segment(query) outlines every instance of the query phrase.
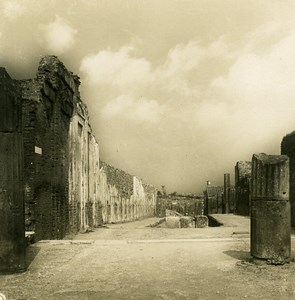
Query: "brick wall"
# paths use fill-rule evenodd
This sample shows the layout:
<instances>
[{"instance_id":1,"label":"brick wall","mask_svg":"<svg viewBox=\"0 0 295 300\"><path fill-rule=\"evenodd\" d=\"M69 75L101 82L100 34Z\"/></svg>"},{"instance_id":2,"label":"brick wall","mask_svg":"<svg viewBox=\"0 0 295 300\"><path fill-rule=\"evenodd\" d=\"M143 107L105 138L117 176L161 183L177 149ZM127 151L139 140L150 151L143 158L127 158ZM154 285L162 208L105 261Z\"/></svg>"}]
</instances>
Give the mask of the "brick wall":
<instances>
[{"instance_id":1,"label":"brick wall","mask_svg":"<svg viewBox=\"0 0 295 300\"><path fill-rule=\"evenodd\" d=\"M26 229L35 231L37 240L42 239L55 239L63 238L69 231L69 203L68 199L69 181L69 131L70 123L78 91L76 78L68 72L60 61L52 56L43 58L40 63L36 79L23 81L20 82L23 90L23 106L24 150L24 179L25 183Z\"/></svg>"}]
</instances>

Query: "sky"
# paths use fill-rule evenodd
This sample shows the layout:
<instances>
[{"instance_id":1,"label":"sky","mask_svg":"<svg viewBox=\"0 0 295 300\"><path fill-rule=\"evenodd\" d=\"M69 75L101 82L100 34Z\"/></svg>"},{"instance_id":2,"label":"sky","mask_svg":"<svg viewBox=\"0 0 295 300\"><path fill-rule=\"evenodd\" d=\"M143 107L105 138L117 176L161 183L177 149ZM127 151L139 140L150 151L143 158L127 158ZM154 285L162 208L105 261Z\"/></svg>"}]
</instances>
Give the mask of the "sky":
<instances>
[{"instance_id":1,"label":"sky","mask_svg":"<svg viewBox=\"0 0 295 300\"><path fill-rule=\"evenodd\" d=\"M80 90L82 99L88 106L91 126L100 146L100 155L103 160L160 188L164 184L168 192L196 193L204 190L207 179L214 185L223 185L223 173L231 173L231 183L234 184L234 167L237 161L251 160L253 153L280 154L280 144L283 137L295 129L295 1L256 0L88 0L0 0L0 66L4 66L14 79L34 78L41 57L48 54L57 55L67 68L80 76L81 80Z\"/></svg>"}]
</instances>

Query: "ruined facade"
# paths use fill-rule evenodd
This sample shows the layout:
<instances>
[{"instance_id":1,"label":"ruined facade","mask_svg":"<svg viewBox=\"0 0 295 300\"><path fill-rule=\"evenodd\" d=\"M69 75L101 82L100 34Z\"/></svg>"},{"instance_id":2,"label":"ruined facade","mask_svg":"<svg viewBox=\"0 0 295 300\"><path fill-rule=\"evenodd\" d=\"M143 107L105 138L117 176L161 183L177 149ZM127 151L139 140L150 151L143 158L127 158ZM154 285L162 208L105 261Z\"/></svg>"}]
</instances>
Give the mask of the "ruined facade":
<instances>
[{"instance_id":1,"label":"ruined facade","mask_svg":"<svg viewBox=\"0 0 295 300\"><path fill-rule=\"evenodd\" d=\"M86 107L80 98L79 87L80 82L78 77L69 72L61 62L54 56L47 56L42 59L35 79L18 81L22 95L22 121L24 149L24 174L25 221L26 229L34 231L36 240L45 239L59 239L68 234L73 234L88 227L95 227L104 223L129 221L154 215L156 200L156 188L145 184L139 179L124 172L111 167L100 161L98 144L92 132Z\"/></svg>"},{"instance_id":2,"label":"ruined facade","mask_svg":"<svg viewBox=\"0 0 295 300\"><path fill-rule=\"evenodd\" d=\"M281 154L283 155L287 155L289 158L289 172L290 172L289 176L290 180L289 184L289 199L291 207L291 222L292 226L295 226L295 130L291 133L286 135L283 139L281 143Z\"/></svg>"},{"instance_id":3,"label":"ruined facade","mask_svg":"<svg viewBox=\"0 0 295 300\"><path fill-rule=\"evenodd\" d=\"M235 193L236 205L236 214L240 215L249 216L250 214L250 205L251 193L250 189L251 183L251 164L253 164L249 161L240 161L236 163L235 170L235 189L236 195Z\"/></svg>"}]
</instances>

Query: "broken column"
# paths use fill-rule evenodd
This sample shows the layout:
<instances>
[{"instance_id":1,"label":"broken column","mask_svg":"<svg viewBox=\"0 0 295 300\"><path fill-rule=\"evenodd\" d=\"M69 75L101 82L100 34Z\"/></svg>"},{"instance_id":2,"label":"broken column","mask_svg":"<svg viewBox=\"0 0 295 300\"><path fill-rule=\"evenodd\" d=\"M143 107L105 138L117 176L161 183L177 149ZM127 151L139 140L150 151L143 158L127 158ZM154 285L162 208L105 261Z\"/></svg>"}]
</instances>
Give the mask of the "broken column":
<instances>
[{"instance_id":1,"label":"broken column","mask_svg":"<svg viewBox=\"0 0 295 300\"><path fill-rule=\"evenodd\" d=\"M21 100L19 88L16 82L11 79L4 68L0 68L0 171L0 263L0 273L8 273L19 272L25 270L25 235L24 212L23 183L22 175L23 155L22 135L21 114Z\"/></svg>"},{"instance_id":2,"label":"broken column","mask_svg":"<svg viewBox=\"0 0 295 300\"><path fill-rule=\"evenodd\" d=\"M230 194L230 174L226 173L225 175L224 173L224 185L223 208L223 213L229 213Z\"/></svg>"},{"instance_id":3,"label":"broken column","mask_svg":"<svg viewBox=\"0 0 295 300\"><path fill-rule=\"evenodd\" d=\"M250 193L251 171L251 167L252 163L249 161L240 161L236 163L235 170L235 193L236 209L236 213L239 215L249 216L250 214Z\"/></svg>"},{"instance_id":4,"label":"broken column","mask_svg":"<svg viewBox=\"0 0 295 300\"><path fill-rule=\"evenodd\" d=\"M251 255L255 258L268 260L271 264L283 264L290 260L291 244L290 204L289 201L289 158L284 155L268 155L261 153L259 154L254 154L252 160L252 176L251 199Z\"/></svg>"}]
</instances>

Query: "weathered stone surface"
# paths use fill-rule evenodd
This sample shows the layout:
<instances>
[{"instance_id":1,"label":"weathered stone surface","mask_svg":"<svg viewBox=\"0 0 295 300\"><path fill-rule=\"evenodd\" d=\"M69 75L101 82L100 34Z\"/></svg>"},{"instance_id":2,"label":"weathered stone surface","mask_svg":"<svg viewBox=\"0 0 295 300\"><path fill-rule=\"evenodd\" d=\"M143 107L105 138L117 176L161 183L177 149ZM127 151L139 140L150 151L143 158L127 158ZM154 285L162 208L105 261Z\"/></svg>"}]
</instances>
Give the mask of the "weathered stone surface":
<instances>
[{"instance_id":1,"label":"weathered stone surface","mask_svg":"<svg viewBox=\"0 0 295 300\"><path fill-rule=\"evenodd\" d=\"M222 198L224 187L222 186L215 186L211 185L207 187L206 191L204 191L204 197L206 200L205 214L220 213L222 213Z\"/></svg>"},{"instance_id":2,"label":"weathered stone surface","mask_svg":"<svg viewBox=\"0 0 295 300\"><path fill-rule=\"evenodd\" d=\"M282 264L290 260L291 242L290 204L289 201L289 158L284 155L267 155L262 153L260 154L254 154L252 160L252 175L251 208L251 255L256 258L269 260L272 264Z\"/></svg>"},{"instance_id":3,"label":"weathered stone surface","mask_svg":"<svg viewBox=\"0 0 295 300\"><path fill-rule=\"evenodd\" d=\"M208 227L209 221L208 222L208 218L209 217L205 216L199 215L201 216L196 216L195 221L195 227L198 228L204 228Z\"/></svg>"},{"instance_id":4,"label":"weathered stone surface","mask_svg":"<svg viewBox=\"0 0 295 300\"><path fill-rule=\"evenodd\" d=\"M193 224L194 226L193 222L193 218L188 216L183 216L181 217L180 218L180 227L183 228L190 228L194 227Z\"/></svg>"},{"instance_id":5,"label":"weathered stone surface","mask_svg":"<svg viewBox=\"0 0 295 300\"><path fill-rule=\"evenodd\" d=\"M183 215L193 216L198 215L200 215L204 213L204 199L195 195L186 196L184 195L167 195L165 196L157 196L156 213L157 217L162 217L166 216L166 211L167 209L173 211L175 211Z\"/></svg>"},{"instance_id":6,"label":"weathered stone surface","mask_svg":"<svg viewBox=\"0 0 295 300\"><path fill-rule=\"evenodd\" d=\"M290 171L289 177L290 175L289 182L290 186L289 187L290 191L289 192L289 197L291 209L291 222L292 226L295 226L295 131L284 137L281 143L281 153L282 155L286 155L288 156L290 161L289 164L289 173Z\"/></svg>"},{"instance_id":7,"label":"weathered stone surface","mask_svg":"<svg viewBox=\"0 0 295 300\"><path fill-rule=\"evenodd\" d=\"M153 186L143 183L142 180L123 171L109 165L104 162L100 162L101 167L100 172L100 184L98 188L98 194L102 204L102 215L104 223L114 223L138 220L145 217L150 217L155 215L156 199L156 190Z\"/></svg>"},{"instance_id":8,"label":"weathered stone surface","mask_svg":"<svg viewBox=\"0 0 295 300\"><path fill-rule=\"evenodd\" d=\"M0 109L1 113L0 120L0 210L0 273L20 272L25 270L25 246L26 248L25 238L23 193L23 149L22 138L21 115L21 94L18 84L12 80L4 68L0 68Z\"/></svg>"},{"instance_id":9,"label":"weathered stone surface","mask_svg":"<svg viewBox=\"0 0 295 300\"><path fill-rule=\"evenodd\" d=\"M240 161L236 163L235 170L235 188L236 210L236 214L242 215L246 215L244 216L250 215L250 201L251 197L250 196L251 174L251 170L252 162L248 161Z\"/></svg>"},{"instance_id":10,"label":"weathered stone surface","mask_svg":"<svg viewBox=\"0 0 295 300\"><path fill-rule=\"evenodd\" d=\"M169 228L180 228L180 217L168 216L170 217L166 217L166 227Z\"/></svg>"}]
</instances>

